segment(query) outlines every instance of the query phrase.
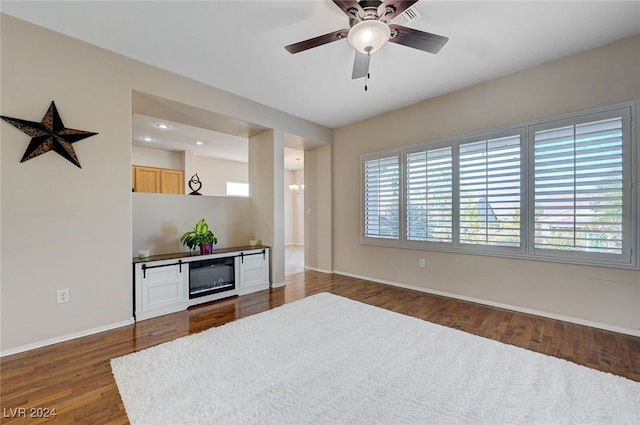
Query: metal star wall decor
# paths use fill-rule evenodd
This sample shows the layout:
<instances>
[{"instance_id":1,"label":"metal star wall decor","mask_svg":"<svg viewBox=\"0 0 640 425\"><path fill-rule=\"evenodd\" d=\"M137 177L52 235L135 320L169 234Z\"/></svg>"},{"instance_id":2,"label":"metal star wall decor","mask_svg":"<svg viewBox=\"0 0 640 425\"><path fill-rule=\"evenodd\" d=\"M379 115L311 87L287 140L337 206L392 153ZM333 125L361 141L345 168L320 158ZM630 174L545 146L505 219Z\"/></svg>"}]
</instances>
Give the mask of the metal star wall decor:
<instances>
[{"instance_id":1,"label":"metal star wall decor","mask_svg":"<svg viewBox=\"0 0 640 425\"><path fill-rule=\"evenodd\" d=\"M65 128L54 102L52 101L50 107L40 123L14 118L4 116L0 116L4 120L28 135L32 137L31 141L24 154L20 162L24 162L35 157L52 150L71 162L81 169L78 158L73 148L72 144L80 140L96 135L97 133L80 130Z\"/></svg>"}]
</instances>

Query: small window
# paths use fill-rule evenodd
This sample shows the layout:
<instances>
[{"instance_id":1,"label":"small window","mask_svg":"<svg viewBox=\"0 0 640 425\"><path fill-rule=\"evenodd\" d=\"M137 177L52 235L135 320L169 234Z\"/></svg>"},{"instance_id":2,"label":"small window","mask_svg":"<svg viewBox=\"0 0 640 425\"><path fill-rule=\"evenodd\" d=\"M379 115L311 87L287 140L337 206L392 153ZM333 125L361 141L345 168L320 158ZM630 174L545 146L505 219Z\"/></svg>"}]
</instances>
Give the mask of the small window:
<instances>
[{"instance_id":1,"label":"small window","mask_svg":"<svg viewBox=\"0 0 640 425\"><path fill-rule=\"evenodd\" d=\"M229 180L226 184L226 196L234 196L249 197L249 184L240 182L229 182Z\"/></svg>"}]
</instances>

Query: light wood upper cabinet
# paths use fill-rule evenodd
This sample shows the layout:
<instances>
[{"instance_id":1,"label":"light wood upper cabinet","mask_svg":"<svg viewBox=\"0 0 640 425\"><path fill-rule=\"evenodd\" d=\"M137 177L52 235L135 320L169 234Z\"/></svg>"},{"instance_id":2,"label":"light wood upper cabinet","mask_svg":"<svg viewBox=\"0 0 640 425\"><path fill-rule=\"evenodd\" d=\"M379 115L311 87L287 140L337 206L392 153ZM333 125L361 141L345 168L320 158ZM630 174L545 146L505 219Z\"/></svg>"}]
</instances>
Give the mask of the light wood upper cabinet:
<instances>
[{"instance_id":1,"label":"light wood upper cabinet","mask_svg":"<svg viewBox=\"0 0 640 425\"><path fill-rule=\"evenodd\" d=\"M138 192L161 193L160 169L147 167L133 166L132 172L133 176L133 188Z\"/></svg>"},{"instance_id":2,"label":"light wood upper cabinet","mask_svg":"<svg viewBox=\"0 0 640 425\"><path fill-rule=\"evenodd\" d=\"M133 189L137 192L163 193L174 194L184 194L184 172L181 170L177 170L151 167L135 166L132 166L132 181Z\"/></svg>"},{"instance_id":3,"label":"light wood upper cabinet","mask_svg":"<svg viewBox=\"0 0 640 425\"><path fill-rule=\"evenodd\" d=\"M184 194L184 172L181 170L173 170L163 169L160 174L161 184L162 193L179 194Z\"/></svg>"}]
</instances>

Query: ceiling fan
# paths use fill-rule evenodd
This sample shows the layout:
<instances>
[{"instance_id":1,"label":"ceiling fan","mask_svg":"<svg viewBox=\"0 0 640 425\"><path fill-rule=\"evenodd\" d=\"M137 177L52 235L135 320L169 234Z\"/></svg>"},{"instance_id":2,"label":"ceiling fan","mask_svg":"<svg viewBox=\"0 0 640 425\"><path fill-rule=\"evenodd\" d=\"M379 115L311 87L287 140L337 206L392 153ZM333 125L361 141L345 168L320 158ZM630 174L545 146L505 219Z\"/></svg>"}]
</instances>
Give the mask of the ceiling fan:
<instances>
[{"instance_id":1,"label":"ceiling fan","mask_svg":"<svg viewBox=\"0 0 640 425\"><path fill-rule=\"evenodd\" d=\"M370 56L381 48L386 42L390 42L403 45L434 54L438 52L449 41L446 37L402 26L391 22L395 18L419 0L363 0L359 1L351 0L342 1L338 0L332 0L349 18L349 28L336 31L286 46L286 50L293 54L297 53L335 41L347 38L350 43L356 50L352 75L352 79L368 77Z\"/></svg>"}]
</instances>

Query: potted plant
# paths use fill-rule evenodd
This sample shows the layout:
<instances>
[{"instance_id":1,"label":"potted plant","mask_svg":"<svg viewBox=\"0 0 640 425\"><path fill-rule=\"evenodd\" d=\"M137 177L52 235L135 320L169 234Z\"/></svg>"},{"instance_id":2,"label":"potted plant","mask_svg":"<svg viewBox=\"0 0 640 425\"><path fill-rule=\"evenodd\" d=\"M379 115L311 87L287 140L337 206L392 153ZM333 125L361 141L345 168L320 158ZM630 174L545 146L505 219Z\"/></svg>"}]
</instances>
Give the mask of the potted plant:
<instances>
[{"instance_id":1,"label":"potted plant","mask_svg":"<svg viewBox=\"0 0 640 425\"><path fill-rule=\"evenodd\" d=\"M204 219L200 219L193 229L183 234L181 238L181 242L190 249L194 249L199 245L201 254L211 254L213 251L213 245L217 243L217 239L210 229Z\"/></svg>"}]
</instances>

